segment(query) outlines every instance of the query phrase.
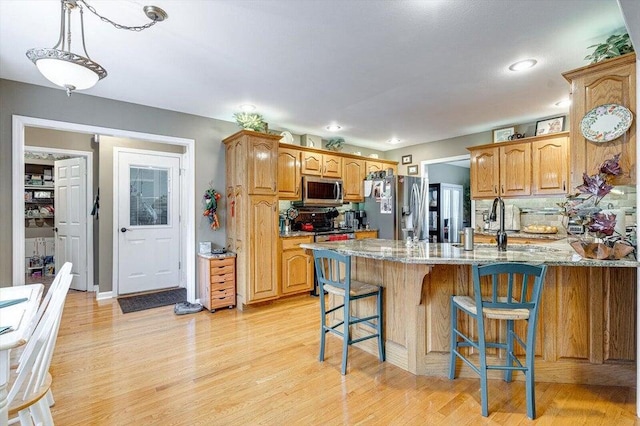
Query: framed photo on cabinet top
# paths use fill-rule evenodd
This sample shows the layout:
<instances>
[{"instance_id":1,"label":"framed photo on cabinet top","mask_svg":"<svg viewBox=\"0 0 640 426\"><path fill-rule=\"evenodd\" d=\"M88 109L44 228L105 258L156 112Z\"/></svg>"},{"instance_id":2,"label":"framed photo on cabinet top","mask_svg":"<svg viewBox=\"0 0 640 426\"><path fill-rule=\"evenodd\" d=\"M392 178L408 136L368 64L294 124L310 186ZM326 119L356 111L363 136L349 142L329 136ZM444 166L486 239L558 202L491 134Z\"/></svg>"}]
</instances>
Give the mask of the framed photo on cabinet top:
<instances>
[{"instance_id":1,"label":"framed photo on cabinet top","mask_svg":"<svg viewBox=\"0 0 640 426\"><path fill-rule=\"evenodd\" d=\"M404 165L413 163L412 162L412 155L405 155L403 157L402 155L401 163Z\"/></svg>"},{"instance_id":2,"label":"framed photo on cabinet top","mask_svg":"<svg viewBox=\"0 0 640 426\"><path fill-rule=\"evenodd\" d=\"M502 142L509 141L509 137L514 134L516 128L512 127L506 127L508 128L497 129L493 130L493 142Z\"/></svg>"},{"instance_id":3,"label":"framed photo on cabinet top","mask_svg":"<svg viewBox=\"0 0 640 426\"><path fill-rule=\"evenodd\" d=\"M564 127L565 116L560 116L544 120L537 121L536 126L536 136L541 135L556 133L563 131Z\"/></svg>"},{"instance_id":4,"label":"framed photo on cabinet top","mask_svg":"<svg viewBox=\"0 0 640 426\"><path fill-rule=\"evenodd\" d=\"M407 171L408 175L417 175L418 173L418 165L412 165L407 167Z\"/></svg>"}]
</instances>

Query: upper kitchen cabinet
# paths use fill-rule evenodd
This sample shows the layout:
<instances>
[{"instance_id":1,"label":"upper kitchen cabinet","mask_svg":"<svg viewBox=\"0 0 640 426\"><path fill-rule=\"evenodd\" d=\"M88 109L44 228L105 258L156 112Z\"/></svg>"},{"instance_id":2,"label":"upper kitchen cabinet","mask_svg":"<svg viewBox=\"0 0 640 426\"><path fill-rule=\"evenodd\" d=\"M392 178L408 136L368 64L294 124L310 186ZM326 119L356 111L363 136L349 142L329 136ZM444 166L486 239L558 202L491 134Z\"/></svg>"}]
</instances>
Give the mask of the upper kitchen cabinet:
<instances>
[{"instance_id":1,"label":"upper kitchen cabinet","mask_svg":"<svg viewBox=\"0 0 640 426\"><path fill-rule=\"evenodd\" d=\"M586 113L598 106L606 104L617 104L626 107L637 117L636 102L636 56L634 52L626 55L604 61L564 73L563 75L571 85L571 92L572 102L570 110L570 119L571 183L572 187L582 184L582 174L585 172L591 175L597 173L599 165L605 160L616 154L621 153L620 162L623 173L614 180L614 184L625 185L631 185L636 183L636 121L634 120L628 131L617 139L608 142L596 143L588 140L582 135L580 123Z\"/></svg>"},{"instance_id":2,"label":"upper kitchen cabinet","mask_svg":"<svg viewBox=\"0 0 640 426\"><path fill-rule=\"evenodd\" d=\"M278 195L281 200L296 200L300 199L301 171L301 152L297 149L280 147L278 151L278 177L277 181L278 191Z\"/></svg>"},{"instance_id":3,"label":"upper kitchen cabinet","mask_svg":"<svg viewBox=\"0 0 640 426\"><path fill-rule=\"evenodd\" d=\"M342 168L342 159L339 155L326 154L310 151L302 151L302 165L301 170L303 175L318 176L332 178L341 178Z\"/></svg>"},{"instance_id":4,"label":"upper kitchen cabinet","mask_svg":"<svg viewBox=\"0 0 640 426\"><path fill-rule=\"evenodd\" d=\"M245 139L246 148L246 152L236 152L236 159L242 158L242 154L246 154L246 162L239 164L236 160L235 171L237 175L247 174L247 182L248 194L255 195L276 195L277 191L277 187L276 183L278 163L278 137L250 131L244 131L245 133L242 138Z\"/></svg>"},{"instance_id":5,"label":"upper kitchen cabinet","mask_svg":"<svg viewBox=\"0 0 640 426\"><path fill-rule=\"evenodd\" d=\"M471 198L492 198L498 196L498 187L500 175L499 162L499 149L496 145L491 147L475 148L468 148L471 152L470 178L471 194Z\"/></svg>"},{"instance_id":6,"label":"upper kitchen cabinet","mask_svg":"<svg viewBox=\"0 0 640 426\"><path fill-rule=\"evenodd\" d=\"M469 147L471 158L470 177L472 198L493 198L499 196L512 198L533 195L537 196L566 194L568 190L569 150L569 132L551 134L533 137L511 142L505 142Z\"/></svg>"},{"instance_id":7,"label":"upper kitchen cabinet","mask_svg":"<svg viewBox=\"0 0 640 426\"><path fill-rule=\"evenodd\" d=\"M364 187L363 182L366 176L365 169L365 161L351 158L343 158L343 171L342 175L344 192L343 199L346 202L360 202L364 201Z\"/></svg>"},{"instance_id":8,"label":"upper kitchen cabinet","mask_svg":"<svg viewBox=\"0 0 640 426\"><path fill-rule=\"evenodd\" d=\"M567 194L568 190L569 176L569 139L567 131L562 133L552 134L533 141L531 147L532 163L532 177L531 190L533 195L546 195Z\"/></svg>"},{"instance_id":9,"label":"upper kitchen cabinet","mask_svg":"<svg viewBox=\"0 0 640 426\"><path fill-rule=\"evenodd\" d=\"M527 196L531 194L531 147L530 143L518 143L512 145L500 146L499 150L500 160L500 195L504 197L508 197Z\"/></svg>"}]
</instances>

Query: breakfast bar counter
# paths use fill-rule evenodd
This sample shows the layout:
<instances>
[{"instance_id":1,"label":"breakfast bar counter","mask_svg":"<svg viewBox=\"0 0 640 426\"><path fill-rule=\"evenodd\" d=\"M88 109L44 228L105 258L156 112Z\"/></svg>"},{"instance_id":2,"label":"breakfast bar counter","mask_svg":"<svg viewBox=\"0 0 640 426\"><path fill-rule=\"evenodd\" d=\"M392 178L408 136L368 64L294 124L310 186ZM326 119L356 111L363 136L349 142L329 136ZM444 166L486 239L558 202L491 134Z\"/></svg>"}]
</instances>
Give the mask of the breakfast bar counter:
<instances>
[{"instance_id":1,"label":"breakfast bar counter","mask_svg":"<svg viewBox=\"0 0 640 426\"><path fill-rule=\"evenodd\" d=\"M472 294L471 265L495 262L520 262L543 263L549 265L543 291L536 346L536 381L543 382L579 383L635 387L636 381L636 269L640 263L630 258L614 261L583 259L574 252L565 240L543 245L509 245L506 252L498 252L496 246L477 244L471 252L455 245L423 242L406 245L404 241L370 239L301 244L306 249L328 249L352 256L352 278L362 281L382 284L384 291L385 338L387 361L417 375L445 376L447 372L450 331L450 295ZM489 337L503 333L503 325L493 320L487 328ZM359 347L375 355L377 350L373 340L360 342ZM478 377L463 364L460 376ZM356 309L370 312L374 306L358 302ZM496 351L490 355L495 358L503 356ZM516 380L523 380L523 375L515 375ZM462 324L470 329L473 324ZM357 326L353 333L359 335Z\"/></svg>"}]
</instances>

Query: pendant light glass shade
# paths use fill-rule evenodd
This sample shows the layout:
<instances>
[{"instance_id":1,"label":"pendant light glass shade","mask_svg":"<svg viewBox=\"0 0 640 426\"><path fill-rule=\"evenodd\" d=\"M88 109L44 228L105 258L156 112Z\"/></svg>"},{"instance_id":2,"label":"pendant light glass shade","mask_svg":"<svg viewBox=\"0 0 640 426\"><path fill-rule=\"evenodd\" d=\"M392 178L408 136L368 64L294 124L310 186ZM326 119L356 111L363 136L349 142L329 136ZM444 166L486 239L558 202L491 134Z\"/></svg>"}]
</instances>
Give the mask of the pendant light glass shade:
<instances>
[{"instance_id":1,"label":"pendant light glass shade","mask_svg":"<svg viewBox=\"0 0 640 426\"><path fill-rule=\"evenodd\" d=\"M27 53L27 57L32 60L45 78L54 84L69 90L83 90L91 88L101 79L107 76L107 72L98 64L87 58L68 52L55 49L30 49Z\"/></svg>"}]
</instances>

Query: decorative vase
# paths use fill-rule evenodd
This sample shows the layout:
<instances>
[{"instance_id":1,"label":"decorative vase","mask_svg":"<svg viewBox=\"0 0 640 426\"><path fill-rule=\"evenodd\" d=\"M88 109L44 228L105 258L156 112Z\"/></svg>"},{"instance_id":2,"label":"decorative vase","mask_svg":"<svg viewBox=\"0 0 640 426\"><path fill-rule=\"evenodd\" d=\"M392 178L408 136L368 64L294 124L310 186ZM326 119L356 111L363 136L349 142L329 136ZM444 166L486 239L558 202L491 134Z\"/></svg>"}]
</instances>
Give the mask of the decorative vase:
<instances>
[{"instance_id":1,"label":"decorative vase","mask_svg":"<svg viewBox=\"0 0 640 426\"><path fill-rule=\"evenodd\" d=\"M617 242L614 243L613 248L601 242L579 241L581 240L570 243L570 244L575 251L583 258L603 260L618 260L623 258L630 254L634 250L632 246L623 243Z\"/></svg>"}]
</instances>

